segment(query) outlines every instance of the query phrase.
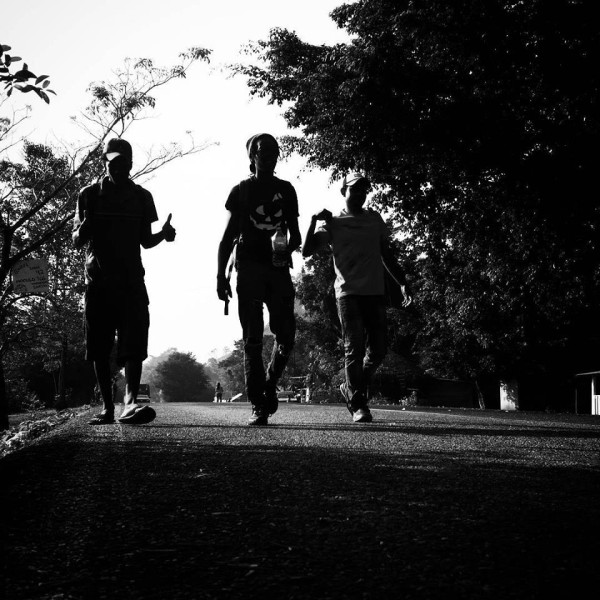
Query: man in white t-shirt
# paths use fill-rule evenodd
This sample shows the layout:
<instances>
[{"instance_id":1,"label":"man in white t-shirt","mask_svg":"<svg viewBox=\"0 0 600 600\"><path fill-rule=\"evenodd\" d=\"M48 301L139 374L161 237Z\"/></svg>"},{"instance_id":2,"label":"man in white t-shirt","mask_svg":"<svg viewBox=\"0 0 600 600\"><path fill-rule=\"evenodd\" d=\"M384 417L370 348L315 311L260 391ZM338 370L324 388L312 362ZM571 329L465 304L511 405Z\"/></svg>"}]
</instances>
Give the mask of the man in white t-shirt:
<instances>
[{"instance_id":1,"label":"man in white t-shirt","mask_svg":"<svg viewBox=\"0 0 600 600\"><path fill-rule=\"evenodd\" d=\"M312 217L303 248L303 256L308 257L328 243L332 248L335 272L335 293L344 342L346 382L339 387L355 422L366 423L373 421L368 406L367 388L374 373L384 359L387 349L387 332L385 299L384 264L398 282L403 296L403 306L408 306L412 301L404 275L394 259L389 243L389 230L378 212L363 207L370 189L370 182L361 172L345 176L341 190L346 200L346 208L335 218L330 211L324 210ZM323 221L322 225L315 231L317 221Z\"/></svg>"}]
</instances>

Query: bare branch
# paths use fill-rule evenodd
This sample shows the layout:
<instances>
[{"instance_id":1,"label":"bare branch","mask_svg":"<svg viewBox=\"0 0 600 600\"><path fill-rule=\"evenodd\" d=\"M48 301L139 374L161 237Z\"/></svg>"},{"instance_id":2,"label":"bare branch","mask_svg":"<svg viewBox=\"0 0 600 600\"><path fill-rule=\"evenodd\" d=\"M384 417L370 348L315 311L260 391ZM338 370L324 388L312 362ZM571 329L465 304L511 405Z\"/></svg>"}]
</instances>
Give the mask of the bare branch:
<instances>
[{"instance_id":1,"label":"bare branch","mask_svg":"<svg viewBox=\"0 0 600 600\"><path fill-rule=\"evenodd\" d=\"M199 145L196 145L189 131L191 142L187 149L182 149L179 144L173 144L169 147L162 146L157 155L148 154L147 163L132 175L132 179L146 178L159 168L179 158L181 158L201 152L209 147L218 145L218 142L210 142L206 141Z\"/></svg>"}]
</instances>

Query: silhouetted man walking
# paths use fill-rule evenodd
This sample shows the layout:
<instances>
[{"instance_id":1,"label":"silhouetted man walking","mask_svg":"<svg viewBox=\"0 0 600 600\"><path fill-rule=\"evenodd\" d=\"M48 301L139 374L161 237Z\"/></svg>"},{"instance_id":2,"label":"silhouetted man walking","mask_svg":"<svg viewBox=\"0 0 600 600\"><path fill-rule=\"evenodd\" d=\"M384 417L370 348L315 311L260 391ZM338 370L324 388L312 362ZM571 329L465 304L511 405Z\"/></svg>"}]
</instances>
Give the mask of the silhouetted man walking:
<instances>
[{"instance_id":1,"label":"silhouetted man walking","mask_svg":"<svg viewBox=\"0 0 600 600\"><path fill-rule=\"evenodd\" d=\"M344 344L346 381L339 387L355 423L367 423L373 421L368 405L368 387L373 375L383 360L387 350L387 335L384 270L388 270L399 286L403 297L403 306L408 306L412 301L404 274L394 259L389 243L389 232L379 213L364 207L371 182L361 173L354 173L344 178L341 190L347 207L334 217L330 211L324 210L312 217L303 248L303 256L308 257L326 244L331 245L336 276L335 291ZM316 221L324 222L315 233Z\"/></svg>"},{"instance_id":2,"label":"silhouetted man walking","mask_svg":"<svg viewBox=\"0 0 600 600\"><path fill-rule=\"evenodd\" d=\"M140 247L152 248L164 240L171 242L175 239L175 230L170 224L171 214L160 231L152 234L152 223L158 220L152 195L142 187L133 183L129 177L132 166L132 147L124 139L112 138L105 146L103 157L106 167L106 174L100 181L82 189L78 198L73 230L73 242L78 249L86 245L85 276L85 326L86 358L93 363L103 402L103 410L89 422L94 425L114 423L114 399L112 393L110 365L109 358L117 335L117 365L125 368L126 385L123 411L119 418L121 423L138 424L148 422L156 416L153 408L136 404L143 362L146 357L149 325L148 297L145 285Z\"/></svg>"},{"instance_id":3,"label":"silhouetted man walking","mask_svg":"<svg viewBox=\"0 0 600 600\"><path fill-rule=\"evenodd\" d=\"M236 257L238 309L243 335L246 392L252 407L249 425L267 425L269 418L278 408L277 383L286 365L295 340L294 290L290 274L291 252L300 247L301 241L298 225L298 203L295 190L289 182L278 179L273 173L280 153L275 137L264 133L253 136L246 144L252 175L235 186L231 191L225 205L230 214L219 248L218 257L217 292L220 299L227 302L231 295L231 288L225 272L228 260L237 239ZM269 327L276 338L271 359L265 373L262 355L264 326L263 305L267 306L269 313Z\"/></svg>"}]
</instances>

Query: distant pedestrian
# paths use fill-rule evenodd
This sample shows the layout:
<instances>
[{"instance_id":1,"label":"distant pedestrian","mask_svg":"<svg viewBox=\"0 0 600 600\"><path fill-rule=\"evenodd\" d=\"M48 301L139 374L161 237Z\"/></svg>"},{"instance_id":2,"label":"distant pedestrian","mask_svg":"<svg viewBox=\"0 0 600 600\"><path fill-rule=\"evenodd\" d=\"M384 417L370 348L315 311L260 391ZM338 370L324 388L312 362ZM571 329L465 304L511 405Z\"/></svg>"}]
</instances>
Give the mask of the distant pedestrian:
<instances>
[{"instance_id":1,"label":"distant pedestrian","mask_svg":"<svg viewBox=\"0 0 600 600\"><path fill-rule=\"evenodd\" d=\"M221 382L217 382L215 389L215 400L219 403L223 402L222 401L223 393L223 389L220 383Z\"/></svg>"},{"instance_id":2,"label":"distant pedestrian","mask_svg":"<svg viewBox=\"0 0 600 600\"><path fill-rule=\"evenodd\" d=\"M248 140L246 147L250 163L251 176L232 188L225 205L230 215L218 250L217 292L220 299L227 302L231 296L231 288L226 273L227 262L237 239L236 255L238 310L243 334L246 393L252 409L249 425L268 425L268 418L278 409L277 384L288 361L295 340L294 291L290 273L291 253L300 247L301 238L298 226L298 203L295 189L290 183L275 177L274 171L279 155L279 146L274 137L263 133L254 136ZM264 329L263 305L267 306L269 313L269 326L276 339L270 361L265 373L262 354Z\"/></svg>"},{"instance_id":3,"label":"distant pedestrian","mask_svg":"<svg viewBox=\"0 0 600 600\"><path fill-rule=\"evenodd\" d=\"M340 390L355 422L364 423L373 421L368 406L368 390L371 379L384 358L387 350L387 334L384 271L386 267L394 276L400 287L403 298L403 306L408 306L412 301L404 274L394 259L389 242L389 232L379 213L364 206L371 184L363 173L354 173L344 178L341 191L345 198L346 208L335 218L329 210L323 210L312 217L303 248L303 256L308 257L327 244L331 245L336 278L334 285L339 318L341 323L345 355L345 383L341 384ZM317 221L323 222L316 232Z\"/></svg>"},{"instance_id":4,"label":"distant pedestrian","mask_svg":"<svg viewBox=\"0 0 600 600\"><path fill-rule=\"evenodd\" d=\"M143 362L146 357L149 325L148 297L145 285L140 247L152 248L164 240L171 242L175 239L175 230L170 224L171 214L158 233L152 233L152 223L158 220L152 194L129 179L132 166L132 149L128 141L115 137L107 142L102 156L106 167L106 175L98 182L83 188L79 194L73 229L73 241L76 248L86 247L85 274L85 326L86 358L93 362L104 409L91 420L90 424L99 425L113 423L115 410L109 358L117 335L117 365L125 368L125 386L124 408L118 420L123 423L136 424L147 422L156 416L153 408L136 404Z\"/></svg>"}]
</instances>

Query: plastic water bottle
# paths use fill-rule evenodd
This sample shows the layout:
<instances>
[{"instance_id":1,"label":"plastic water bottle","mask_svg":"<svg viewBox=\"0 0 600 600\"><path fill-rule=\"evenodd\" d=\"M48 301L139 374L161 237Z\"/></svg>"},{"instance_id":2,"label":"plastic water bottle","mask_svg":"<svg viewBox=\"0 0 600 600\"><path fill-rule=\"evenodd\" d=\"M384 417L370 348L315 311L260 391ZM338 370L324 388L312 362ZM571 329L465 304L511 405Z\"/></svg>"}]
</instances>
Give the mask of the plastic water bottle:
<instances>
[{"instance_id":1,"label":"plastic water bottle","mask_svg":"<svg viewBox=\"0 0 600 600\"><path fill-rule=\"evenodd\" d=\"M287 238L280 227L278 226L276 231L272 238L272 262L275 267L284 267L288 266L288 261Z\"/></svg>"}]
</instances>

